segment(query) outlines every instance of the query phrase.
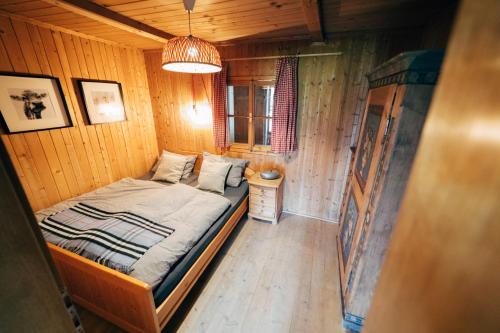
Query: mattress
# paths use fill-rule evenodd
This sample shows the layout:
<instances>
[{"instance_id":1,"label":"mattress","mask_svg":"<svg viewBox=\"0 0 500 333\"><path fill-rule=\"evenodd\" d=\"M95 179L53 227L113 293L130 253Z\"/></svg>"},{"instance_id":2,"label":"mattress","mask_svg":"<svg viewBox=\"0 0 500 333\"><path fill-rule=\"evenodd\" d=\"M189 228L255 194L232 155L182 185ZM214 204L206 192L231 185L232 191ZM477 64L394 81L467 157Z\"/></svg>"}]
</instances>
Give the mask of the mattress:
<instances>
[{"instance_id":1,"label":"mattress","mask_svg":"<svg viewBox=\"0 0 500 333\"><path fill-rule=\"evenodd\" d=\"M157 286L153 291L155 306L159 306L168 296L181 280L190 268L203 252L210 243L224 226L243 201L248 194L249 188L247 181L243 181L238 188L230 187L226 187L225 192L223 196L231 201L231 205L222 216L221 215L191 249L180 259L172 267L170 271ZM192 177L186 180L182 180L183 183L193 186L197 186L197 177ZM153 174L149 173L140 178L143 179L150 179ZM164 184L168 186L167 183L159 182Z\"/></svg>"},{"instance_id":2,"label":"mattress","mask_svg":"<svg viewBox=\"0 0 500 333\"><path fill-rule=\"evenodd\" d=\"M86 204L108 212L123 212L128 211L174 229L175 232L164 238L149 249L132 264L129 276L147 283L155 289L172 268L194 245L231 205L231 201L221 195L198 190L188 184L170 184L166 186L154 181L125 178L118 181L77 197L68 199L35 213L36 217L39 222L52 215L80 204Z\"/></svg>"}]
</instances>

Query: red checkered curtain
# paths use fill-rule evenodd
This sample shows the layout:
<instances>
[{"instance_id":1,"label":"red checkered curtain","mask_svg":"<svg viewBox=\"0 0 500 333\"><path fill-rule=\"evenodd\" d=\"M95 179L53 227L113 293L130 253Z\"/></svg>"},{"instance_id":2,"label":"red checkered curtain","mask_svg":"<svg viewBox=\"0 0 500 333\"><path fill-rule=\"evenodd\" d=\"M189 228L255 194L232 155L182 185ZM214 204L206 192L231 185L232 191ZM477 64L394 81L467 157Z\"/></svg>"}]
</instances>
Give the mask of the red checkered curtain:
<instances>
[{"instance_id":1,"label":"red checkered curtain","mask_svg":"<svg viewBox=\"0 0 500 333\"><path fill-rule=\"evenodd\" d=\"M223 63L221 71L213 74L212 83L213 84L212 91L212 101L213 123L213 131L215 148L224 148L230 145L229 131L228 120L226 114L227 79L227 64Z\"/></svg>"},{"instance_id":2,"label":"red checkered curtain","mask_svg":"<svg viewBox=\"0 0 500 333\"><path fill-rule=\"evenodd\" d=\"M276 70L276 76L274 98L274 106L272 120L271 151L278 153L288 153L297 149L295 134L296 128L297 106L297 81L298 61L298 57L287 57L278 59Z\"/></svg>"}]
</instances>

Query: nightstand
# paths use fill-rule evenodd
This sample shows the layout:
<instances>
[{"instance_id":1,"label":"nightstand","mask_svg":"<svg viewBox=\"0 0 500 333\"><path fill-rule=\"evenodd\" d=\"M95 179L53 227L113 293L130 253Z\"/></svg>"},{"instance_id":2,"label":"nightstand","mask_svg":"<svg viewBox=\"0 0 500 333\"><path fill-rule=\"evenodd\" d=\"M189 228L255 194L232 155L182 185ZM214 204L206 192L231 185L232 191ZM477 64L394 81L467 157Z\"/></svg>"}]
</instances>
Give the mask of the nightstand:
<instances>
[{"instance_id":1,"label":"nightstand","mask_svg":"<svg viewBox=\"0 0 500 333\"><path fill-rule=\"evenodd\" d=\"M248 215L254 218L273 222L271 224L277 224L282 211L283 189L284 184L283 182L284 176L274 180L266 180L261 178L260 172L257 172L247 180L250 186L250 202Z\"/></svg>"}]
</instances>

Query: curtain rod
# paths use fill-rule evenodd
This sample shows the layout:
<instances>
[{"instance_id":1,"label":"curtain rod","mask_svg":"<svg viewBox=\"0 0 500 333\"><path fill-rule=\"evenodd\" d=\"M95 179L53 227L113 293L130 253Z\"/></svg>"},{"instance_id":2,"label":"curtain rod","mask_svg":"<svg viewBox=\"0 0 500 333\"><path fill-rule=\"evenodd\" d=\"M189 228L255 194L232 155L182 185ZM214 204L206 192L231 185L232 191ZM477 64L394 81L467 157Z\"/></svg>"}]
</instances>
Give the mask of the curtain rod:
<instances>
[{"instance_id":1,"label":"curtain rod","mask_svg":"<svg viewBox=\"0 0 500 333\"><path fill-rule=\"evenodd\" d=\"M339 56L343 54L342 52L331 52L327 53L318 53L308 54L286 55L269 56L253 57L232 58L224 59L221 60L225 61L232 61L253 60L258 60L275 59L285 57L307 57L328 56Z\"/></svg>"}]
</instances>

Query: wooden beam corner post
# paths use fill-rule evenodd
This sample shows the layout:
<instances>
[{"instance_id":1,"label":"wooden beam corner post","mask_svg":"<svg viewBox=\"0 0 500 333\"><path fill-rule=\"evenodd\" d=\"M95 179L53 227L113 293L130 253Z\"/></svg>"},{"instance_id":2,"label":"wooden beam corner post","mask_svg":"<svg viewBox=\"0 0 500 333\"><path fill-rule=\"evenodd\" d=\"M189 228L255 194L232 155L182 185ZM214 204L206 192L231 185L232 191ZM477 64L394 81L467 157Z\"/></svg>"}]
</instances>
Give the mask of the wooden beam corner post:
<instances>
[{"instance_id":1,"label":"wooden beam corner post","mask_svg":"<svg viewBox=\"0 0 500 333\"><path fill-rule=\"evenodd\" d=\"M302 0L302 5L306 21L307 26L313 40L314 41L319 42L324 40L321 21L320 10L320 5L318 0Z\"/></svg>"}]
</instances>

